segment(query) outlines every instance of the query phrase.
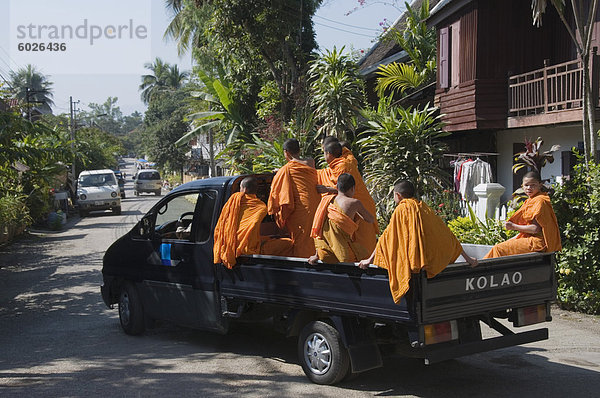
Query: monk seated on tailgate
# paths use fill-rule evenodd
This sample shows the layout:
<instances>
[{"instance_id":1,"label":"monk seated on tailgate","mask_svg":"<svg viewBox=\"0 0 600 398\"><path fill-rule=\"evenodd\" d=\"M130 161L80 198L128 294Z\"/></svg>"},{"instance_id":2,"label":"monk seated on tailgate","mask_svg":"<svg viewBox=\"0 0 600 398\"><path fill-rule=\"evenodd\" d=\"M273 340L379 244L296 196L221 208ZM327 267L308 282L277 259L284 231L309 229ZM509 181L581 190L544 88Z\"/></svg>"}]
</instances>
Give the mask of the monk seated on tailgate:
<instances>
[{"instance_id":1,"label":"monk seated on tailgate","mask_svg":"<svg viewBox=\"0 0 600 398\"><path fill-rule=\"evenodd\" d=\"M543 186L540 174L536 172L529 172L522 178L522 186L528 198L519 209L505 224L506 229L518 231L520 233L509 240L495 245L484 258L491 258L536 252L551 252L561 250L561 238L556 216L553 210L549 196L542 190Z\"/></svg>"},{"instance_id":2,"label":"monk seated on tailgate","mask_svg":"<svg viewBox=\"0 0 600 398\"><path fill-rule=\"evenodd\" d=\"M432 278L452 263L462 254L463 258L472 266L477 266L477 260L472 258L465 253L457 239L440 217L435 214L426 204L414 198L415 189L412 183L408 181L401 181L394 186L394 200L397 205L387 227L379 239L374 252L367 259L360 261L359 266L365 270L371 264L387 269L391 293L395 303L399 303L408 290L411 273L418 273L424 269L427 273L427 278Z\"/></svg>"},{"instance_id":3,"label":"monk seated on tailgate","mask_svg":"<svg viewBox=\"0 0 600 398\"><path fill-rule=\"evenodd\" d=\"M355 190L355 180L353 176L347 173L342 173L337 180L337 196L328 195L321 200L314 219L311 234L315 241L316 253L308 259L309 263L314 265L319 260L327 263L350 262L355 262L367 255L369 251L354 240L354 234L358 228L357 220L362 219L368 223L373 223L375 219L373 214L369 213L361 202L353 197Z\"/></svg>"},{"instance_id":4,"label":"monk seated on tailgate","mask_svg":"<svg viewBox=\"0 0 600 398\"><path fill-rule=\"evenodd\" d=\"M258 181L255 177L245 177L240 184L240 192L233 193L223 208L215 229L213 254L215 264L222 263L228 268L235 266L237 258L243 255L262 254L287 256L291 253L292 247L291 239L287 238L276 239L268 236L261 236L261 224L267 213L267 205L257 197Z\"/></svg>"}]
</instances>

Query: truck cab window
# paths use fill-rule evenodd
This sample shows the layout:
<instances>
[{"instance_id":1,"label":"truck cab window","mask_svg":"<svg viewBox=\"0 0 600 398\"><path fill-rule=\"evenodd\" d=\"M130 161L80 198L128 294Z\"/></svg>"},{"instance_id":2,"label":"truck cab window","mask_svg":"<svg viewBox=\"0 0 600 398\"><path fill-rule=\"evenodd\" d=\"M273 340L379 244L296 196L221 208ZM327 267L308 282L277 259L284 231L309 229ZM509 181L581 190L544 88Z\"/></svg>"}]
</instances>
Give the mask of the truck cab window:
<instances>
[{"instance_id":1,"label":"truck cab window","mask_svg":"<svg viewBox=\"0 0 600 398\"><path fill-rule=\"evenodd\" d=\"M198 217L196 236L196 242L205 242L209 240L211 236L214 212L216 203L217 193L216 191L208 190L201 193L199 198L198 211L197 217Z\"/></svg>"},{"instance_id":2,"label":"truck cab window","mask_svg":"<svg viewBox=\"0 0 600 398\"><path fill-rule=\"evenodd\" d=\"M199 198L199 193L190 193L174 197L167 202L163 203L157 212L155 227L156 235L162 239L169 239L190 240L196 205Z\"/></svg>"}]
</instances>

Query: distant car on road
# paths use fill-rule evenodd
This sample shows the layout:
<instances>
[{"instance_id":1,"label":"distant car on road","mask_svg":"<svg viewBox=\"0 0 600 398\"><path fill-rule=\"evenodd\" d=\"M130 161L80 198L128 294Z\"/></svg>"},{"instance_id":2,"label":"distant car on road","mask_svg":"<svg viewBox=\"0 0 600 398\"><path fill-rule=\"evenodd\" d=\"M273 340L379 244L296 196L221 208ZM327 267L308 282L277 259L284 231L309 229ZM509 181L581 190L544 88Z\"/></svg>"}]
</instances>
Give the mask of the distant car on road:
<instances>
[{"instance_id":1,"label":"distant car on road","mask_svg":"<svg viewBox=\"0 0 600 398\"><path fill-rule=\"evenodd\" d=\"M77 184L77 202L79 214L82 217L86 216L90 211L103 210L111 210L115 214L121 214L121 201L117 179L113 171L109 169L103 169L101 170L90 170L81 172Z\"/></svg>"},{"instance_id":2,"label":"distant car on road","mask_svg":"<svg viewBox=\"0 0 600 398\"><path fill-rule=\"evenodd\" d=\"M162 186L162 182L160 174L157 170L149 169L141 169L134 177L134 193L136 196L143 192L150 193L155 193L156 196L161 195Z\"/></svg>"},{"instance_id":3,"label":"distant car on road","mask_svg":"<svg viewBox=\"0 0 600 398\"><path fill-rule=\"evenodd\" d=\"M119 186L120 194L121 198L124 199L126 198L125 189L125 175L119 170L113 170Z\"/></svg>"}]
</instances>

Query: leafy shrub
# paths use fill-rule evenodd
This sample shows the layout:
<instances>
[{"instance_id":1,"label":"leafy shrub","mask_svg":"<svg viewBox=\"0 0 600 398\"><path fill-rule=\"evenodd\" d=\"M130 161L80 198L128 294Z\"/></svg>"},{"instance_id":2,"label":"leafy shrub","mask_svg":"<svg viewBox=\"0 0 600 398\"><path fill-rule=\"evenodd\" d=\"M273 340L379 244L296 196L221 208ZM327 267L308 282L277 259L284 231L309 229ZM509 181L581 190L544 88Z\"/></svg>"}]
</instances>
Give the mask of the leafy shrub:
<instances>
[{"instance_id":1,"label":"leafy shrub","mask_svg":"<svg viewBox=\"0 0 600 398\"><path fill-rule=\"evenodd\" d=\"M419 194L430 192L441 188L440 183L447 177L439 166L439 161L447 147L438 139L449 134L442 131L442 124L436 108L427 105L422 109L404 108L391 106L391 98L380 101L377 110L368 110L363 112L363 116L367 119L369 128L363 132L358 142L364 161L364 178L378 207L378 213L385 218L392 214L385 211L393 208L392 195L393 186L400 180L407 179L414 183Z\"/></svg>"},{"instance_id":2,"label":"leafy shrub","mask_svg":"<svg viewBox=\"0 0 600 398\"><path fill-rule=\"evenodd\" d=\"M493 245L504 241L516 235L517 231L505 230L503 221L494 219L486 219L485 223L478 219L472 209L469 206L469 217L459 217L453 220L449 221L448 226L458 239L462 243Z\"/></svg>"},{"instance_id":3,"label":"leafy shrub","mask_svg":"<svg viewBox=\"0 0 600 398\"><path fill-rule=\"evenodd\" d=\"M444 189L442 190L433 190L425 195L424 200L435 212L439 216L447 223L461 216L460 197L458 193L448 189Z\"/></svg>"},{"instance_id":4,"label":"leafy shrub","mask_svg":"<svg viewBox=\"0 0 600 398\"><path fill-rule=\"evenodd\" d=\"M12 194L8 194L0 198L0 226L4 226L27 225L31 224L31 219L29 215L29 211L26 204L26 198L24 195Z\"/></svg>"},{"instance_id":5,"label":"leafy shrub","mask_svg":"<svg viewBox=\"0 0 600 398\"><path fill-rule=\"evenodd\" d=\"M587 169L583 164L576 166L571 178L562 185L557 187L552 199L554 209L556 213L560 229L563 248L557 257L558 298L560 305L565 308L592 314L600 314L600 165L590 162Z\"/></svg>"}]
</instances>

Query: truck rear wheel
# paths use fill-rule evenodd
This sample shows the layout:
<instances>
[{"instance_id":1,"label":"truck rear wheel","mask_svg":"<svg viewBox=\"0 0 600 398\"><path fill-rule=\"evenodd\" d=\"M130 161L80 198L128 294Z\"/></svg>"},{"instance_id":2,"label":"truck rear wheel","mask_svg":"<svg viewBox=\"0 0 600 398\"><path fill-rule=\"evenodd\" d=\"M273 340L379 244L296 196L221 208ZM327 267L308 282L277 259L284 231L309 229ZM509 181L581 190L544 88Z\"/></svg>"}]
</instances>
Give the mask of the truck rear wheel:
<instances>
[{"instance_id":1,"label":"truck rear wheel","mask_svg":"<svg viewBox=\"0 0 600 398\"><path fill-rule=\"evenodd\" d=\"M300 362L307 377L313 382L317 384L333 385L342 380L347 374L350 363L348 353L341 340L339 332L332 326L322 321L314 321L305 326L300 335L298 343L298 353Z\"/></svg>"},{"instance_id":2,"label":"truck rear wheel","mask_svg":"<svg viewBox=\"0 0 600 398\"><path fill-rule=\"evenodd\" d=\"M125 332L130 335L137 335L142 334L145 328L143 308L137 290L133 284L127 282L122 285L118 303L119 317L121 326Z\"/></svg>"}]
</instances>

